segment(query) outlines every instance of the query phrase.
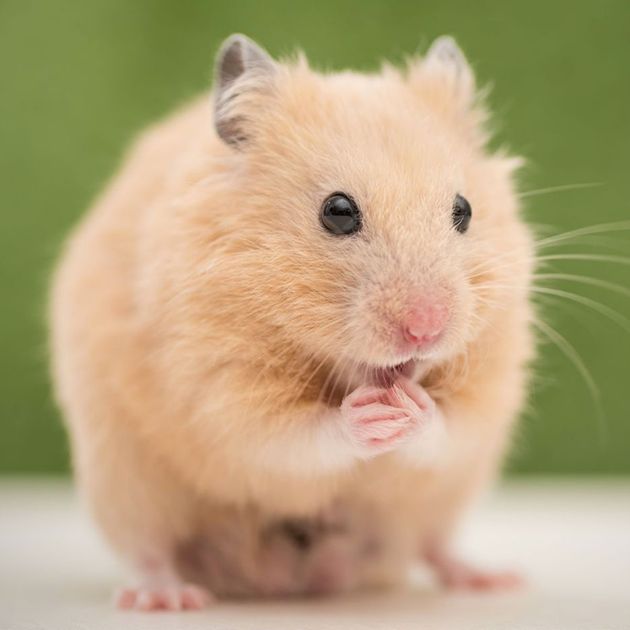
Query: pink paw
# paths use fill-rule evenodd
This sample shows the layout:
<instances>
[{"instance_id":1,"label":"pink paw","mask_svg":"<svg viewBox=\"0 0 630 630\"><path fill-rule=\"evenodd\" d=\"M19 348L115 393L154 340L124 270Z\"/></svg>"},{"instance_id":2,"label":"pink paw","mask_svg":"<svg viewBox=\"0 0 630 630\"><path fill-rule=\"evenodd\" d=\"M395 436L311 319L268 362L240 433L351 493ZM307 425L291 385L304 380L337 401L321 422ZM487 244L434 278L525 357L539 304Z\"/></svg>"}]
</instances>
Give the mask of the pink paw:
<instances>
[{"instance_id":1,"label":"pink paw","mask_svg":"<svg viewBox=\"0 0 630 630\"><path fill-rule=\"evenodd\" d=\"M443 585L449 589L455 590L482 591L486 592L508 590L516 589L524 586L524 580L519 574L506 571L504 572L495 572L478 570L471 567L460 567L458 571L441 576Z\"/></svg>"},{"instance_id":2,"label":"pink paw","mask_svg":"<svg viewBox=\"0 0 630 630\"><path fill-rule=\"evenodd\" d=\"M211 603L212 597L209 592L201 587L190 584L175 584L149 586L147 585L134 588L123 588L117 594L115 600L116 606L121 610L155 611L159 610L168 611L201 610Z\"/></svg>"},{"instance_id":3,"label":"pink paw","mask_svg":"<svg viewBox=\"0 0 630 630\"><path fill-rule=\"evenodd\" d=\"M365 457L371 457L393 450L406 443L420 432L435 414L435 404L422 388L408 380L401 378L389 387L361 386L345 398L340 407L350 438Z\"/></svg>"},{"instance_id":4,"label":"pink paw","mask_svg":"<svg viewBox=\"0 0 630 630\"><path fill-rule=\"evenodd\" d=\"M486 571L478 569L460 560L441 553L428 553L427 558L428 562L433 566L440 581L444 587L454 590L481 591L485 592L514 589L524 586L524 579L516 573L505 571Z\"/></svg>"}]
</instances>

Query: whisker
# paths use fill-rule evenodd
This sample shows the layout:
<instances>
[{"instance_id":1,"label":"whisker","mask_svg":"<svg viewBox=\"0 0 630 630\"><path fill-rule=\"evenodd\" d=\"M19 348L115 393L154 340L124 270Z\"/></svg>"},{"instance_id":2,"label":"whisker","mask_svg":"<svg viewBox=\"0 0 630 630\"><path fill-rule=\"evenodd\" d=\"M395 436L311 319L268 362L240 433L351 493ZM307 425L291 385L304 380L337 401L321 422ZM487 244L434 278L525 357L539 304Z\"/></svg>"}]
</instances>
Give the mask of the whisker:
<instances>
[{"instance_id":1,"label":"whisker","mask_svg":"<svg viewBox=\"0 0 630 630\"><path fill-rule=\"evenodd\" d=\"M540 320L534 320L534 324L567 358L578 371L585 383L592 397L594 403L600 431L600 438L608 439L608 432L602 407L599 389L596 383L581 357L573 345L562 335L550 325Z\"/></svg>"},{"instance_id":2,"label":"whisker","mask_svg":"<svg viewBox=\"0 0 630 630\"><path fill-rule=\"evenodd\" d=\"M546 273L542 274L535 274L534 278L548 280L565 280L604 288L630 297L630 288L611 282L592 277L573 274L557 273Z\"/></svg>"},{"instance_id":3,"label":"whisker","mask_svg":"<svg viewBox=\"0 0 630 630\"><path fill-rule=\"evenodd\" d=\"M621 315L616 311L594 300L568 291L546 287L533 286L531 291L563 297L588 307L607 317L628 332L630 332L630 320Z\"/></svg>"},{"instance_id":4,"label":"whisker","mask_svg":"<svg viewBox=\"0 0 630 630\"><path fill-rule=\"evenodd\" d=\"M544 248L559 242L587 235L630 230L630 221L621 221L605 223L579 228L538 240L535 244L538 249Z\"/></svg>"},{"instance_id":5,"label":"whisker","mask_svg":"<svg viewBox=\"0 0 630 630\"><path fill-rule=\"evenodd\" d=\"M608 236L599 236L596 234L588 234L565 239L558 242L552 245L557 248L572 247L578 245L583 245L587 247L602 247L608 249L620 249L623 251L627 251L628 247L628 238L615 238Z\"/></svg>"},{"instance_id":6,"label":"whisker","mask_svg":"<svg viewBox=\"0 0 630 630\"><path fill-rule=\"evenodd\" d=\"M615 255L597 254L588 254L572 253L570 254L554 254L537 257L537 261L543 262L553 260L574 260L583 261L606 262L630 265L630 257L619 256Z\"/></svg>"},{"instance_id":7,"label":"whisker","mask_svg":"<svg viewBox=\"0 0 630 630\"><path fill-rule=\"evenodd\" d=\"M294 405L301 397L307 389L315 377L326 363L332 359L329 353L324 353L324 355L313 368L313 359L308 363L305 368L301 370L299 375L295 380L301 380L310 369L310 374L306 380L304 381L294 397L290 401L290 406Z\"/></svg>"},{"instance_id":8,"label":"whisker","mask_svg":"<svg viewBox=\"0 0 630 630\"><path fill-rule=\"evenodd\" d=\"M602 186L603 182L591 182L589 183L583 183L559 185L527 191L519 194L519 198L524 198L559 192L590 188Z\"/></svg>"},{"instance_id":9,"label":"whisker","mask_svg":"<svg viewBox=\"0 0 630 630\"><path fill-rule=\"evenodd\" d=\"M338 356L331 368L320 390L318 397L318 402L322 402L326 405L330 405L332 395L341 377L339 373L339 368L344 360L341 356ZM331 379L334 379L334 385L330 388ZM321 397L325 396L325 400Z\"/></svg>"},{"instance_id":10,"label":"whisker","mask_svg":"<svg viewBox=\"0 0 630 630\"><path fill-rule=\"evenodd\" d=\"M585 318L583 314L586 311L581 311L577 310L572 302L556 296L547 294L537 294L533 296L534 304L541 310L551 310L555 313L561 310L569 315L575 322L579 321L580 325L588 329L595 336L598 330L597 326L602 325L598 322L594 322Z\"/></svg>"}]
</instances>

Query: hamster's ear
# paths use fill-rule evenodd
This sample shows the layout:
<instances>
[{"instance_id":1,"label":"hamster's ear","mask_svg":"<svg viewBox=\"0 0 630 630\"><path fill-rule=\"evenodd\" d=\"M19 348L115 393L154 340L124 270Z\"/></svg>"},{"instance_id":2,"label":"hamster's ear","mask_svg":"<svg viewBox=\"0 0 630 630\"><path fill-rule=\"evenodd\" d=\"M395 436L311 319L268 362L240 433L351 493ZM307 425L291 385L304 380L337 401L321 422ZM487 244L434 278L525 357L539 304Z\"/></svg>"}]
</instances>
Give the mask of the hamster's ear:
<instances>
[{"instance_id":1,"label":"hamster's ear","mask_svg":"<svg viewBox=\"0 0 630 630\"><path fill-rule=\"evenodd\" d=\"M238 146L247 141L248 137L247 109L251 109L252 102L263 93L271 89L278 66L268 53L246 36L239 34L233 34L224 41L218 52L215 64L214 83L214 125L219 136L229 145Z\"/></svg>"},{"instance_id":2,"label":"hamster's ear","mask_svg":"<svg viewBox=\"0 0 630 630\"><path fill-rule=\"evenodd\" d=\"M425 56L410 63L408 76L411 87L440 115L447 117L452 123L472 133L483 142L485 135L482 128L486 116L483 107L480 105L473 71L464 54L454 39L449 36L441 36L432 43Z\"/></svg>"},{"instance_id":3,"label":"hamster's ear","mask_svg":"<svg viewBox=\"0 0 630 630\"><path fill-rule=\"evenodd\" d=\"M473 98L475 84L473 72L464 54L454 39L449 36L441 36L434 41L429 48L423 60L426 72L441 74L450 82L452 89L459 91L460 95L468 95Z\"/></svg>"}]
</instances>

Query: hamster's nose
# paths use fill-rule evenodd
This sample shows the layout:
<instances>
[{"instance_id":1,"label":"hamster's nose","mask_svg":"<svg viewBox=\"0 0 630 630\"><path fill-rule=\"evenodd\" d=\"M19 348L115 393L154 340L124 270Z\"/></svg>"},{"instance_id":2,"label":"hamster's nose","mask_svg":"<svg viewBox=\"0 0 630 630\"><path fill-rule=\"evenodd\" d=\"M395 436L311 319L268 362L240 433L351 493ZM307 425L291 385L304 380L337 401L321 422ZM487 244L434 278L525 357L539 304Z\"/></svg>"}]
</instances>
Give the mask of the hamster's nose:
<instances>
[{"instance_id":1,"label":"hamster's nose","mask_svg":"<svg viewBox=\"0 0 630 630\"><path fill-rule=\"evenodd\" d=\"M415 304L403 320L403 335L406 341L418 347L426 346L436 341L444 330L448 321L450 315L448 307L440 302L429 300L423 300Z\"/></svg>"}]
</instances>

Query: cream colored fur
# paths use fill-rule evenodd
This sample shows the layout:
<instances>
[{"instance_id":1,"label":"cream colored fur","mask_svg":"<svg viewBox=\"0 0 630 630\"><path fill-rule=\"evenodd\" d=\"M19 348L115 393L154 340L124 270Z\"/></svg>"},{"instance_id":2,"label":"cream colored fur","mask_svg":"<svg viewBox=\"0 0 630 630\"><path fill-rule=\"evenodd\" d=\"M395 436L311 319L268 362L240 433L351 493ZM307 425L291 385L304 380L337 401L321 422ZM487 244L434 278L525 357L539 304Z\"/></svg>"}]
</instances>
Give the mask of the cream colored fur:
<instances>
[{"instance_id":1,"label":"cream colored fur","mask_svg":"<svg viewBox=\"0 0 630 630\"><path fill-rule=\"evenodd\" d=\"M144 133L133 147L119 173L70 238L54 280L51 311L53 369L58 397L71 435L76 475L86 499L110 542L130 561L142 564L147 556L170 557L173 548L204 531L225 508L243 516L253 505L262 520L317 514L335 502L367 507L382 516L382 537L400 541L401 567L422 547L447 540L463 508L497 473L525 395L527 364L533 353L528 296L533 260L531 235L520 217L511 174L517 161L485 149L484 112L477 102L472 74L460 61L434 56L412 60L403 71L386 66L379 74L317 74L303 60L280 64L270 77L255 76L226 106L243 127L247 139L236 147L225 144L213 130L213 101L207 94ZM438 405L448 434L438 463L396 452L365 460L341 438L336 411L344 394L361 382L361 365L393 365L409 358L395 355L385 322L398 317L411 297L436 288L447 292L452 319L443 343L418 365L419 380ZM351 193L364 213L364 232L356 239L335 238L321 230L318 215L323 200L335 190ZM453 231L450 219L453 196L459 192L470 201L474 214L468 234ZM355 583L397 579L398 573L376 569L376 575L356 576Z\"/></svg>"}]
</instances>

